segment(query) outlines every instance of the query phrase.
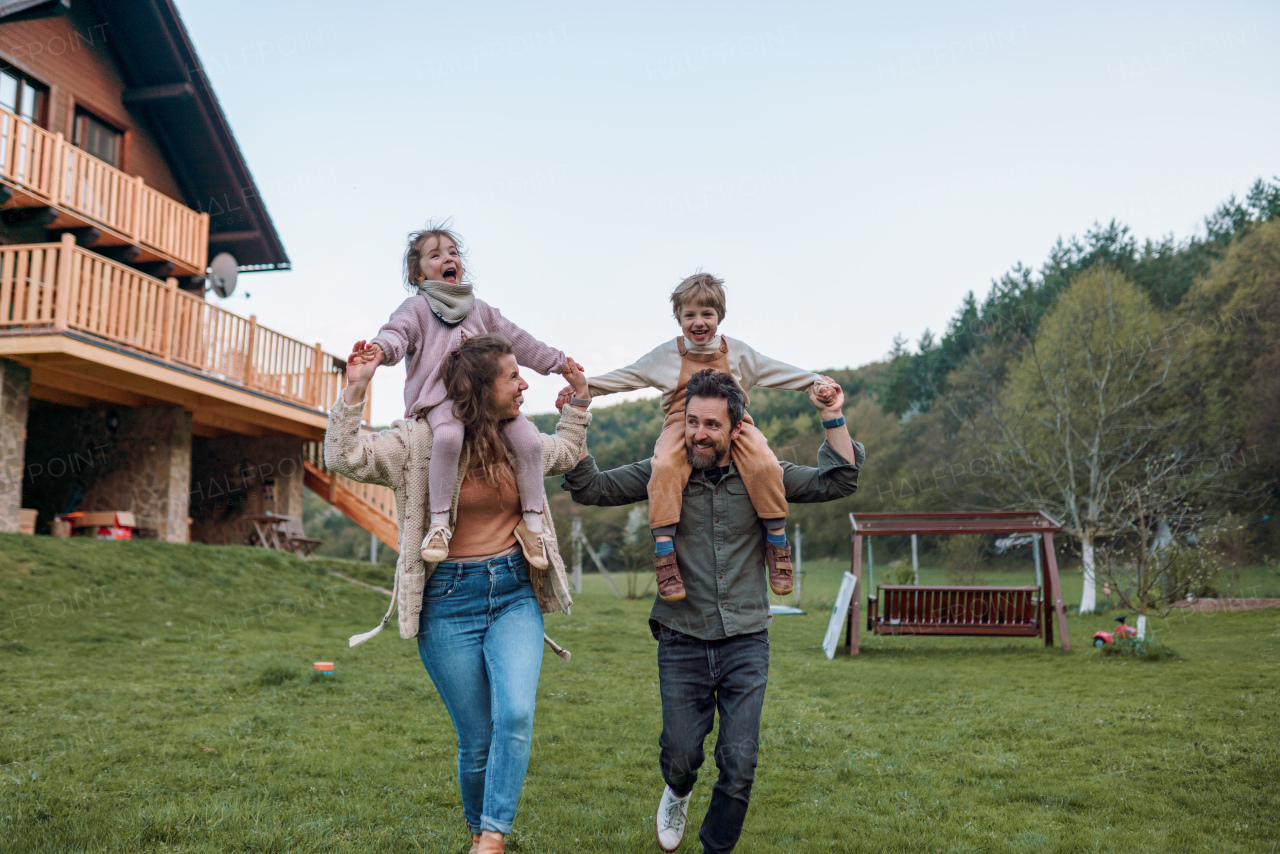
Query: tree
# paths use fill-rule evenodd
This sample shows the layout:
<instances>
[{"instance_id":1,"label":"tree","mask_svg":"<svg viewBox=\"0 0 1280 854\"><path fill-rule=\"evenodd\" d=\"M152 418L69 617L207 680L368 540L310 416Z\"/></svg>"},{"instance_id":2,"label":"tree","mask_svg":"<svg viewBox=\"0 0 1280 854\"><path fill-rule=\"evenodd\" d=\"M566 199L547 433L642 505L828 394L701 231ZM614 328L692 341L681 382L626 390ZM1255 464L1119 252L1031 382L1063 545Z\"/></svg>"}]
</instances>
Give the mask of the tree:
<instances>
[{"instance_id":1,"label":"tree","mask_svg":"<svg viewBox=\"0 0 1280 854\"><path fill-rule=\"evenodd\" d=\"M1206 589L1220 571L1221 562L1215 548L1225 527L1234 523L1208 515L1214 477L1206 474L1203 458L1177 453L1159 455L1148 461L1142 474L1126 485L1112 515L1113 538L1100 550L1101 575L1108 580L1122 607L1138 617L1139 640L1143 637L1147 615L1166 616L1177 602Z\"/></svg>"},{"instance_id":2,"label":"tree","mask_svg":"<svg viewBox=\"0 0 1280 854\"><path fill-rule=\"evenodd\" d=\"M1247 466L1238 468L1238 482L1242 487L1267 482L1276 484L1275 473L1280 470L1280 220L1255 224L1188 294L1184 321L1174 334L1192 351L1181 384L1186 391L1187 406L1204 410L1204 432L1239 437ZM1255 188L1256 204L1263 205L1268 197ZM1270 533L1277 536L1274 522Z\"/></svg>"},{"instance_id":3,"label":"tree","mask_svg":"<svg viewBox=\"0 0 1280 854\"><path fill-rule=\"evenodd\" d=\"M953 410L968 439L986 453L995 475L983 479L985 493L1003 506L1036 507L1056 517L1082 550L1085 581L1080 610L1091 613L1096 607L1096 544L1102 539L1114 536L1122 530L1115 513L1129 497L1131 479L1141 476L1146 461L1177 436L1183 415L1164 406L1165 384L1179 352L1163 334L1164 321L1145 295L1120 272L1100 266L1077 275L1042 320L1035 335L1009 369L1006 381L995 372L973 378L968 400L953 401Z\"/></svg>"}]
</instances>

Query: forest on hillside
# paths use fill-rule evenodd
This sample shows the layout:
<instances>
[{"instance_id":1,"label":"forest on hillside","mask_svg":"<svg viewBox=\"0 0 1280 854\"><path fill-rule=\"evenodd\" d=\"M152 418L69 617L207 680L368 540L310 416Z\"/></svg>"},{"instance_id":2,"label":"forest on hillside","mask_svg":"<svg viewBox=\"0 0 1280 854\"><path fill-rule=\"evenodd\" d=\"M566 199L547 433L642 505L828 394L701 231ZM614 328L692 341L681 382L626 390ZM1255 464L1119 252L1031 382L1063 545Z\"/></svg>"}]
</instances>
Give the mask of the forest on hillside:
<instances>
[{"instance_id":1,"label":"forest on hillside","mask_svg":"<svg viewBox=\"0 0 1280 854\"><path fill-rule=\"evenodd\" d=\"M1276 514L1280 459L1280 182L1259 180L1240 198L1232 196L1205 219L1204 234L1140 240L1115 220L1056 243L1038 268L1017 263L979 298L970 290L944 331L925 330L913 345L898 335L885 360L853 369L825 370L846 389L848 426L868 452L857 495L825 505L793 505L789 523L803 528L805 557L848 557L849 512L893 510L1041 509L1063 524L1063 550L1100 571L1151 538L1239 562L1260 561L1280 546ZM648 457L663 418L656 398L610 406L597 402L587 444L603 469ZM822 431L808 398L796 392L756 389L751 392L751 413L781 459L813 464ZM589 541L620 568L644 553L646 533L629 508L585 508L572 504L556 478L547 480L561 542L567 542L570 519L580 518ZM368 537L352 536L332 513L308 523L318 534L367 552ZM544 432L554 428L555 414L533 417ZM906 542L880 545L888 559Z\"/></svg>"}]
</instances>

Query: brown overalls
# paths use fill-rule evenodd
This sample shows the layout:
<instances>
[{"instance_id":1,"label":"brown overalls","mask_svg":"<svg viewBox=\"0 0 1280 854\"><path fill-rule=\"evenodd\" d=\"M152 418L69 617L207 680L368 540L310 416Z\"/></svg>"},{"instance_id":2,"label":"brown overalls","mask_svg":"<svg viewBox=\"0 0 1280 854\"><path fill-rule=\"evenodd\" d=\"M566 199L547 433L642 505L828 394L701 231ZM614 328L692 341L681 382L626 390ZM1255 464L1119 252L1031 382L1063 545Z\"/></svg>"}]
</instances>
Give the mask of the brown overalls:
<instances>
[{"instance_id":1,"label":"brown overalls","mask_svg":"<svg viewBox=\"0 0 1280 854\"><path fill-rule=\"evenodd\" d=\"M681 360L679 380L654 450L652 471L648 486L651 529L676 525L680 520L683 492L691 473L684 442L686 386L693 373L709 368L730 374L727 339L722 337L718 352L702 354L688 352L683 335L676 338ZM788 511L782 469L762 432L755 427L750 415L744 413L742 430L731 446L731 457L743 481L757 515L762 520L784 519Z\"/></svg>"}]
</instances>

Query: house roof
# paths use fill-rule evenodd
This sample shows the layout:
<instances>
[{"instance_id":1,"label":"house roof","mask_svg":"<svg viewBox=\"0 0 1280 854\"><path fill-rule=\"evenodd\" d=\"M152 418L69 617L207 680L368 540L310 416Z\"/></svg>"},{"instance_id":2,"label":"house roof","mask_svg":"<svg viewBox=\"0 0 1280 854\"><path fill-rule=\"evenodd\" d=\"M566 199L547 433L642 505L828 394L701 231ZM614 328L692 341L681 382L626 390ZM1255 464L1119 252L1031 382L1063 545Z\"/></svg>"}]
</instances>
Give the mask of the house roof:
<instances>
[{"instance_id":1,"label":"house roof","mask_svg":"<svg viewBox=\"0 0 1280 854\"><path fill-rule=\"evenodd\" d=\"M153 133L190 207L210 213L209 255L228 250L245 270L290 268L290 262L241 151L172 0L19 0L0 4L0 18L64 13L73 1L90 6L97 18L110 24L108 46L128 87L121 97L125 105Z\"/></svg>"}]
</instances>

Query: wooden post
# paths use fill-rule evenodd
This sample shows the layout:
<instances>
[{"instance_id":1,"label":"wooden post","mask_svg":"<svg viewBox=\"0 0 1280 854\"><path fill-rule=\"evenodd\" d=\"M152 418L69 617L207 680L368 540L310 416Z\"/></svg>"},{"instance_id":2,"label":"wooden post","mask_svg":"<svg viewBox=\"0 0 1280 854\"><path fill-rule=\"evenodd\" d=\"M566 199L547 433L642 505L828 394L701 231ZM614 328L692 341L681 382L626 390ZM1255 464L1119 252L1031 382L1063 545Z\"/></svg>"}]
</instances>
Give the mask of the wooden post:
<instances>
[{"instance_id":1,"label":"wooden post","mask_svg":"<svg viewBox=\"0 0 1280 854\"><path fill-rule=\"evenodd\" d=\"M322 381L322 360L324 356L321 343L317 341L314 346L311 369L310 387L308 395L308 401L311 405L323 408L328 404L321 399Z\"/></svg>"},{"instance_id":2,"label":"wooden post","mask_svg":"<svg viewBox=\"0 0 1280 854\"><path fill-rule=\"evenodd\" d=\"M873 546L871 541L869 538L866 542L867 551L868 577L868 585L874 585L874 567Z\"/></svg>"},{"instance_id":3,"label":"wooden post","mask_svg":"<svg viewBox=\"0 0 1280 854\"><path fill-rule=\"evenodd\" d=\"M1042 547L1042 535L1038 533L1033 533L1033 549L1035 572L1035 586L1042 588L1042 599L1043 597L1043 584L1042 561L1041 549Z\"/></svg>"},{"instance_id":4,"label":"wooden post","mask_svg":"<svg viewBox=\"0 0 1280 854\"><path fill-rule=\"evenodd\" d=\"M257 314L251 314L248 318L248 341L246 349L244 352L244 388L252 388L253 382L253 344L257 343Z\"/></svg>"},{"instance_id":5,"label":"wooden post","mask_svg":"<svg viewBox=\"0 0 1280 854\"><path fill-rule=\"evenodd\" d=\"M856 533L856 526L852 539L851 572L857 580L854 587L854 593L850 605L848 623L848 651L850 655L858 655L860 650L860 606L862 595L862 554L863 536Z\"/></svg>"},{"instance_id":6,"label":"wooden post","mask_svg":"<svg viewBox=\"0 0 1280 854\"><path fill-rule=\"evenodd\" d=\"M144 178L139 175L134 178L133 185L133 198L129 213L129 218L127 223L122 222L122 230L133 239L134 244L141 244L139 236L142 229L141 222L145 206L143 201L146 190Z\"/></svg>"},{"instance_id":7,"label":"wooden post","mask_svg":"<svg viewBox=\"0 0 1280 854\"><path fill-rule=\"evenodd\" d=\"M53 321L55 329L64 330L68 329L68 317L71 305L72 271L76 244L74 234L63 233L57 255L57 264L53 311Z\"/></svg>"},{"instance_id":8,"label":"wooden post","mask_svg":"<svg viewBox=\"0 0 1280 854\"><path fill-rule=\"evenodd\" d=\"M584 536L580 540L589 555L609 585L617 599L623 599L622 595L613 581L611 576L603 564L594 550Z\"/></svg>"},{"instance_id":9,"label":"wooden post","mask_svg":"<svg viewBox=\"0 0 1280 854\"><path fill-rule=\"evenodd\" d=\"M794 564L794 589L796 600L796 608L801 607L802 601L802 542L801 527L798 523L795 525Z\"/></svg>"},{"instance_id":10,"label":"wooden post","mask_svg":"<svg viewBox=\"0 0 1280 854\"><path fill-rule=\"evenodd\" d=\"M582 590L582 564L583 550L581 540L582 536L582 523L580 518L576 518L571 521L572 576L573 591L580 594Z\"/></svg>"},{"instance_id":11,"label":"wooden post","mask_svg":"<svg viewBox=\"0 0 1280 854\"><path fill-rule=\"evenodd\" d=\"M918 552L917 534L911 534L912 558L912 563L914 580L913 583L919 585Z\"/></svg>"},{"instance_id":12,"label":"wooden post","mask_svg":"<svg viewBox=\"0 0 1280 854\"><path fill-rule=\"evenodd\" d=\"M160 350L162 359L169 360L171 356L174 324L179 293L178 283L176 278L171 277L166 280L166 290L164 291L167 304L165 311L165 317L162 332L162 338Z\"/></svg>"},{"instance_id":13,"label":"wooden post","mask_svg":"<svg viewBox=\"0 0 1280 854\"><path fill-rule=\"evenodd\" d=\"M66 170L65 155L65 141L63 132L56 132L51 160L53 173L50 177L49 186L50 198L55 204L59 204L63 201L61 197L62 185ZM11 123L14 133L14 137L11 141L11 145L15 147L18 128Z\"/></svg>"},{"instance_id":14,"label":"wooden post","mask_svg":"<svg viewBox=\"0 0 1280 854\"><path fill-rule=\"evenodd\" d=\"M201 211L198 216L198 231L196 238L198 256L194 265L198 271L205 271L208 265L208 242L210 213Z\"/></svg>"},{"instance_id":15,"label":"wooden post","mask_svg":"<svg viewBox=\"0 0 1280 854\"><path fill-rule=\"evenodd\" d=\"M1060 586L1052 533L1047 532L1043 534L1042 542L1045 570L1045 589L1047 601L1052 601L1061 640L1061 648L1065 651L1069 651L1070 647L1065 610ZM1051 624L1046 611L1045 627L1046 631L1045 639L1047 647L1053 643Z\"/></svg>"}]
</instances>

